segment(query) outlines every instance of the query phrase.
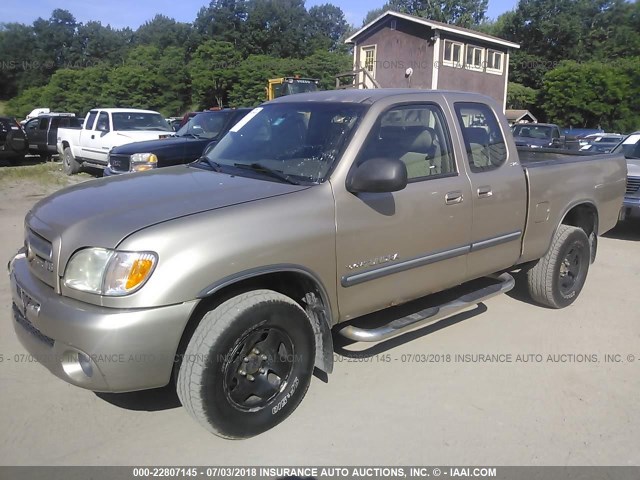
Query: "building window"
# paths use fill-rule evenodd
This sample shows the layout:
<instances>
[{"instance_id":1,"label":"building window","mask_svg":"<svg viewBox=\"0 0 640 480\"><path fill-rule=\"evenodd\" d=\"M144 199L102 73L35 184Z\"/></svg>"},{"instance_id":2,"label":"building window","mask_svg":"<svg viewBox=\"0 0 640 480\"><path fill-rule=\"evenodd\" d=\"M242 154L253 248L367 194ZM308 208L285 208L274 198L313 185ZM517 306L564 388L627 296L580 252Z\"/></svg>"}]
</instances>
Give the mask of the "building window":
<instances>
[{"instance_id":1,"label":"building window","mask_svg":"<svg viewBox=\"0 0 640 480\"><path fill-rule=\"evenodd\" d=\"M444 40L444 49L443 64L449 66L461 66L463 62L462 56L463 48L463 44L458 42L454 42L449 40Z\"/></svg>"},{"instance_id":2,"label":"building window","mask_svg":"<svg viewBox=\"0 0 640 480\"><path fill-rule=\"evenodd\" d=\"M365 57L363 64L364 68L369 72L373 72L375 64L375 47L371 47L367 48L363 48L363 52Z\"/></svg>"},{"instance_id":3,"label":"building window","mask_svg":"<svg viewBox=\"0 0 640 480\"><path fill-rule=\"evenodd\" d=\"M478 70L482 70L483 66L484 58L484 49L482 48L470 45L466 45L466 56L465 67L469 69Z\"/></svg>"},{"instance_id":4,"label":"building window","mask_svg":"<svg viewBox=\"0 0 640 480\"><path fill-rule=\"evenodd\" d=\"M501 52L488 49L487 54L486 71L492 73L496 73L501 74L503 71L503 60L504 54Z\"/></svg>"}]
</instances>

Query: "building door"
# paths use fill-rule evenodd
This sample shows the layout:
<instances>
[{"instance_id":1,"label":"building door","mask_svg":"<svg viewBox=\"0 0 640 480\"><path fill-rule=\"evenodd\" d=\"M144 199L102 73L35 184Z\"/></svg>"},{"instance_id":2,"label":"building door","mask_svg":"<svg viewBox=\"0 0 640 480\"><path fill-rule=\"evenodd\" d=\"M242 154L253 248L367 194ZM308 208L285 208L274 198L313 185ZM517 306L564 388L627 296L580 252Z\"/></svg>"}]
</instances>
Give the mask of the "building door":
<instances>
[{"instance_id":1,"label":"building door","mask_svg":"<svg viewBox=\"0 0 640 480\"><path fill-rule=\"evenodd\" d=\"M375 88L373 81L375 79L376 63L376 45L361 47L360 54L360 69L364 70L359 73L359 88Z\"/></svg>"}]
</instances>

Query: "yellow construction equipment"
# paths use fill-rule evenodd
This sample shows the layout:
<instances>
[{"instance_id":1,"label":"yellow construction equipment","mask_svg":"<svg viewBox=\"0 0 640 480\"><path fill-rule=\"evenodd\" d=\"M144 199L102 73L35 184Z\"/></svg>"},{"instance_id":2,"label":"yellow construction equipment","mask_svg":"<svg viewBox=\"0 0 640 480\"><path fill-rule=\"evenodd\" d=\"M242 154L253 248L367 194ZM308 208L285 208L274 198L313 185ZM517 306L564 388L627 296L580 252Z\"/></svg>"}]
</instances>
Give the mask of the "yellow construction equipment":
<instances>
[{"instance_id":1,"label":"yellow construction equipment","mask_svg":"<svg viewBox=\"0 0 640 480\"><path fill-rule=\"evenodd\" d=\"M296 76L292 77L286 77L271 79L268 80L268 84L266 90L267 100L271 100L282 96L291 94L313 92L318 91L319 79L303 78Z\"/></svg>"}]
</instances>

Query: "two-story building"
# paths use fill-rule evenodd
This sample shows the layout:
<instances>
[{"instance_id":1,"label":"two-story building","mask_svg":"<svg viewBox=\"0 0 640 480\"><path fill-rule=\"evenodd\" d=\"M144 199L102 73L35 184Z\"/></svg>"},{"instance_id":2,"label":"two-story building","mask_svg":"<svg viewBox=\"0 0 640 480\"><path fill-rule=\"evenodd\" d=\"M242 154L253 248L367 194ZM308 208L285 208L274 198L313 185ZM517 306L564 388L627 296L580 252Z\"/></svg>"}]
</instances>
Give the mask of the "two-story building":
<instances>
[{"instance_id":1,"label":"two-story building","mask_svg":"<svg viewBox=\"0 0 640 480\"><path fill-rule=\"evenodd\" d=\"M346 42L353 45L355 84L360 88L374 88L379 87L400 88L404 87L478 92L494 98L505 108L509 68L509 50L519 48L518 44L476 31L394 11L387 11L349 37Z\"/></svg>"}]
</instances>

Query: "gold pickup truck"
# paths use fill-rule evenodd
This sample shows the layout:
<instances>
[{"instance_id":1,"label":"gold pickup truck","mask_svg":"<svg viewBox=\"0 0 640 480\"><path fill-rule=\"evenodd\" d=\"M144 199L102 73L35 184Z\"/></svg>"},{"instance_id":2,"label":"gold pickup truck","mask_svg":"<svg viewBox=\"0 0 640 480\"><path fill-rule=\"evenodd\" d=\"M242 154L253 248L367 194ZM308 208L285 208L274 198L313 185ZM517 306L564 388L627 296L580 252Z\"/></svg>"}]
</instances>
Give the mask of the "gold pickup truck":
<instances>
[{"instance_id":1,"label":"gold pickup truck","mask_svg":"<svg viewBox=\"0 0 640 480\"><path fill-rule=\"evenodd\" d=\"M250 111L206 156L191 164L113 178L98 179L63 190L37 203L25 219L25 245L10 263L14 328L24 347L56 376L74 385L96 391L122 392L155 388L175 382L180 400L192 416L212 433L229 438L251 437L277 425L298 406L309 386L314 367L329 374L333 367L333 341L338 335L354 342L377 342L440 319L514 287L511 271L519 268L535 302L548 307L565 308L577 299L596 254L597 236L615 226L625 193L626 165L623 155L582 155L554 150L517 151L502 109L491 99L471 93L381 89L322 92L285 96ZM438 304L374 325L367 315L437 293Z\"/></svg>"}]
</instances>

